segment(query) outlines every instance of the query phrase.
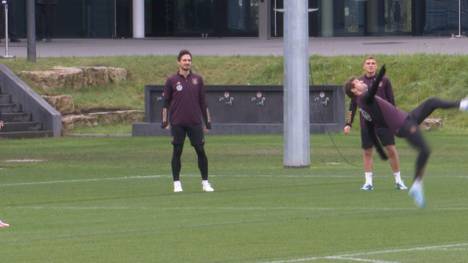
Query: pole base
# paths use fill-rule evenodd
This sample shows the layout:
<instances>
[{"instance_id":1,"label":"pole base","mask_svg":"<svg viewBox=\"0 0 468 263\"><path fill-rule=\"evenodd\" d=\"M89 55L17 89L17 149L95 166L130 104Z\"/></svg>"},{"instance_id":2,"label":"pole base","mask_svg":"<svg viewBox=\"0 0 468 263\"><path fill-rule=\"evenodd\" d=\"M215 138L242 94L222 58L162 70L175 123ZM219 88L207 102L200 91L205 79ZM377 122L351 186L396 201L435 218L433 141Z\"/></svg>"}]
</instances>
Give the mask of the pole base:
<instances>
[{"instance_id":1,"label":"pole base","mask_svg":"<svg viewBox=\"0 0 468 263\"><path fill-rule=\"evenodd\" d=\"M0 55L0 59L14 59L17 57L13 55L2 55L1 57Z\"/></svg>"}]
</instances>

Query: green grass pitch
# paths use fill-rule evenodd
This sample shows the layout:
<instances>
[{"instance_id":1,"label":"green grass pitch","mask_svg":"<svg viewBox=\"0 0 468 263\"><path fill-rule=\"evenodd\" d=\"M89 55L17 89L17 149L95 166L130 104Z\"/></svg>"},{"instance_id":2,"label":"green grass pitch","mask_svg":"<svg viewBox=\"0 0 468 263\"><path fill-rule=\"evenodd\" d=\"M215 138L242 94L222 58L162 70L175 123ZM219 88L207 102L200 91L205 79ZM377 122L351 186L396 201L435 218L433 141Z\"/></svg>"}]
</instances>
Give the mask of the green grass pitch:
<instances>
[{"instance_id":1,"label":"green grass pitch","mask_svg":"<svg viewBox=\"0 0 468 263\"><path fill-rule=\"evenodd\" d=\"M311 167L302 169L285 169L282 165L282 136L208 136L206 146L210 167L210 179L216 191L212 193L202 193L194 151L186 142L182 163L183 193L173 194L170 173L171 146L168 137L146 138L69 138L1 141L0 174L0 217L11 224L10 228L0 229L0 262L256 262L260 263L319 262L466 262L468 258L468 141L466 134L425 133L433 151L425 180L428 207L424 209L417 209L405 191L396 191L388 163L375 160L375 191L369 192L359 191L363 182L358 132L348 137L337 134L333 137L346 161L340 156L327 135L311 135ZM410 186L416 153L403 141L397 141L404 181Z\"/></svg>"}]
</instances>

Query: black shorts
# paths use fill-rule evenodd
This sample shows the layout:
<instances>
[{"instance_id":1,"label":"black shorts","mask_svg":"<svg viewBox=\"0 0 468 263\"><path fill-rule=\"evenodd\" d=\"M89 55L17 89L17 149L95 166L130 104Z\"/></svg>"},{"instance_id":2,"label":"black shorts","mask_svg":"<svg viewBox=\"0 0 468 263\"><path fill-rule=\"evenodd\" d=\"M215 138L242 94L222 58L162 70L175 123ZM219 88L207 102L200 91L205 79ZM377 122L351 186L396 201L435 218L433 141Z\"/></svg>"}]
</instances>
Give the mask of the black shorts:
<instances>
[{"instance_id":1,"label":"black shorts","mask_svg":"<svg viewBox=\"0 0 468 263\"><path fill-rule=\"evenodd\" d=\"M395 138L392 132L387 128L377 128L376 130L376 134L383 146L394 145L395 145ZM361 147L364 149L368 149L373 147L373 142L369 134L368 129L361 129Z\"/></svg>"},{"instance_id":2,"label":"black shorts","mask_svg":"<svg viewBox=\"0 0 468 263\"><path fill-rule=\"evenodd\" d=\"M184 144L186 134L189 138L192 146L199 145L203 145L204 143L204 133L202 125L200 124L201 125L189 126L175 125L171 125L172 144Z\"/></svg>"}]
</instances>

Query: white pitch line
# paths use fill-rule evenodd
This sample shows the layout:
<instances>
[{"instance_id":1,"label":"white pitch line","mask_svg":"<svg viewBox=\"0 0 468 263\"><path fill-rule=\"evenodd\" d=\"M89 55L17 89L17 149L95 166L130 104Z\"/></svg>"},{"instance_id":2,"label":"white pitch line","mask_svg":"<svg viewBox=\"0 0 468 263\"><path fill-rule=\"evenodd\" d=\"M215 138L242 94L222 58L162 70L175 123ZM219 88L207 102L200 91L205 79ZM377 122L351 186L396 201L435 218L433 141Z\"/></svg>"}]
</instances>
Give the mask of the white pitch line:
<instances>
[{"instance_id":1,"label":"white pitch line","mask_svg":"<svg viewBox=\"0 0 468 263\"><path fill-rule=\"evenodd\" d=\"M111 181L125 180L144 179L149 179L160 178L163 176L159 175L151 175L147 176L136 176L114 177L95 178L83 179L78 179L60 180L44 181L34 182L30 182L12 183L0 184L0 187L21 186L40 185L54 184L73 183L85 183L90 182Z\"/></svg>"},{"instance_id":2,"label":"white pitch line","mask_svg":"<svg viewBox=\"0 0 468 263\"><path fill-rule=\"evenodd\" d=\"M170 178L170 175L147 175L143 176L135 176L113 177L94 178L82 179L56 180L47 181L31 182L9 183L4 184L0 184L0 187L20 186L43 185L51 184L74 183L84 183L91 182L110 181L127 180L150 179L166 178ZM284 177L305 178L353 178L349 176L317 175L312 176L308 175L211 175L211 177L265 177L276 177L280 178ZM187 174L183 176L200 176L193 174Z\"/></svg>"},{"instance_id":3,"label":"white pitch line","mask_svg":"<svg viewBox=\"0 0 468 263\"><path fill-rule=\"evenodd\" d=\"M106 181L132 180L149 179L170 178L170 175L166 174L167 175L153 175L135 176L113 177L94 178L82 179L55 180L47 181L26 182L12 183L8 183L0 184L0 187L29 186L36 185L61 184L74 183L84 183ZM296 178L300 179L303 178L323 178L344 179L342 178L351 179L356 179L352 176L332 175L286 175L282 174L272 175L246 175L227 175L210 175L210 177L223 177L227 178L231 177L242 178L257 178L261 177L268 178ZM198 177L198 174L186 174L183 176L192 177ZM468 178L468 176L452 176L455 178Z\"/></svg>"},{"instance_id":4,"label":"white pitch line","mask_svg":"<svg viewBox=\"0 0 468 263\"><path fill-rule=\"evenodd\" d=\"M4 209L21 209L44 210L48 209L53 210L168 210L216 210L249 211L264 211L283 210L306 211L329 211L333 212L340 211L350 211L359 213L365 211L399 211L416 210L413 208L355 208L351 207L341 208L313 207L241 207L243 206L235 207L228 206L224 207L215 207L217 206L201 207L194 206L186 207L158 207L150 206L152 207L138 206L14 206L10 207L4 207Z\"/></svg>"},{"instance_id":5,"label":"white pitch line","mask_svg":"<svg viewBox=\"0 0 468 263\"><path fill-rule=\"evenodd\" d=\"M278 211L282 210L287 211L311 211L334 212L344 212L348 213L351 212L355 213L384 211L414 211L416 208L404 208L406 207L398 208L374 208L352 207L337 208L335 207L251 207L242 207L244 206L234 207L227 206L225 207L215 207L217 206L203 207L192 206L184 207L158 207L150 206L152 207L138 206L12 206L10 207L4 207L4 209L20 209L43 210L93 210L139 210L170 211L187 210L185 211L194 210L212 210L239 211ZM461 208L431 208L432 211L457 211ZM467 206L464 210L468 210ZM350 255L342 255L346 257Z\"/></svg>"},{"instance_id":6,"label":"white pitch line","mask_svg":"<svg viewBox=\"0 0 468 263\"><path fill-rule=\"evenodd\" d=\"M468 251L468 248L460 248L454 247L456 248L445 248L435 249L433 250L448 251Z\"/></svg>"},{"instance_id":7,"label":"white pitch line","mask_svg":"<svg viewBox=\"0 0 468 263\"><path fill-rule=\"evenodd\" d=\"M261 263L289 263L304 262L320 260L327 259L343 259L351 260L355 259L356 260L360 259L355 257L363 256L367 256L383 254L387 254L404 252L408 252L430 250L435 250L445 248L452 248L468 246L468 243L458 243L454 244L443 245L427 246L417 247L402 249L393 249L364 252L348 254L337 255L333 256L321 256L323 257L314 256L301 258L281 260L267 261L258 262ZM365 261L368 262L373 262L390 263L386 261L378 261L372 260L374 261Z\"/></svg>"},{"instance_id":8,"label":"white pitch line","mask_svg":"<svg viewBox=\"0 0 468 263\"><path fill-rule=\"evenodd\" d=\"M351 257L333 256L329 256L331 257L327 257L324 259L341 260L351 261L362 262L379 263L398 263L400 262L394 261L387 261L370 259L366 259Z\"/></svg>"},{"instance_id":9,"label":"white pitch line","mask_svg":"<svg viewBox=\"0 0 468 263\"><path fill-rule=\"evenodd\" d=\"M434 250L444 248L451 248L468 246L468 243L458 243L456 244L440 245L430 246L426 246L418 247L403 249L394 249L377 251L369 252L358 253L339 255L342 256L346 257L363 256L373 255L384 254L396 253L405 252L421 251L428 250Z\"/></svg>"}]
</instances>

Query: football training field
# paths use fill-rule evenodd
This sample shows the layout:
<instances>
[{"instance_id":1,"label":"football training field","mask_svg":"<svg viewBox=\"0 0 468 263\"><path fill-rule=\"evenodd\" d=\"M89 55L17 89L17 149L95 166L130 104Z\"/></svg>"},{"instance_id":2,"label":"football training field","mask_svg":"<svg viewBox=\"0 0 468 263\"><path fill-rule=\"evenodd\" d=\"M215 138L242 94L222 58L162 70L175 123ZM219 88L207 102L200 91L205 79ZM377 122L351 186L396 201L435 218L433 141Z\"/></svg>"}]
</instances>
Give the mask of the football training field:
<instances>
[{"instance_id":1,"label":"football training field","mask_svg":"<svg viewBox=\"0 0 468 263\"><path fill-rule=\"evenodd\" d=\"M375 189L372 193L359 190L363 182L359 133L356 128L352 136L333 135L336 146L327 135L312 135L311 167L303 169L285 169L282 165L282 138L278 136L208 136L206 148L209 161L210 180L216 192L202 193L195 152L186 141L181 176L184 192L173 194L170 168L171 148L168 137L148 138L68 138L1 141L0 170L0 218L10 223L11 227L0 230L0 262L256 262L260 263L319 262L370 262L379 263L402 262L468 262L468 136L439 132L425 133L433 149L425 180L427 208L418 210L406 192L395 190L389 164L375 159ZM404 181L410 186L416 153L402 141L397 141Z\"/></svg>"}]
</instances>

